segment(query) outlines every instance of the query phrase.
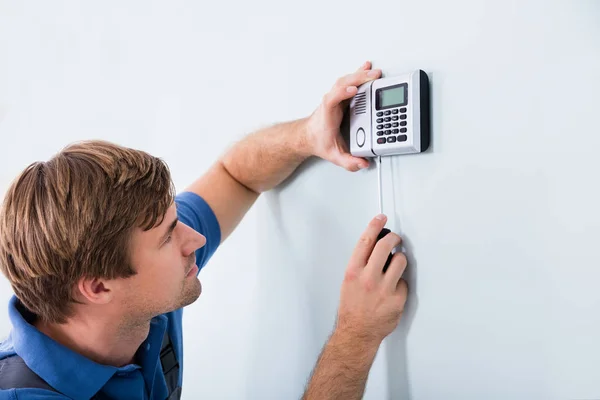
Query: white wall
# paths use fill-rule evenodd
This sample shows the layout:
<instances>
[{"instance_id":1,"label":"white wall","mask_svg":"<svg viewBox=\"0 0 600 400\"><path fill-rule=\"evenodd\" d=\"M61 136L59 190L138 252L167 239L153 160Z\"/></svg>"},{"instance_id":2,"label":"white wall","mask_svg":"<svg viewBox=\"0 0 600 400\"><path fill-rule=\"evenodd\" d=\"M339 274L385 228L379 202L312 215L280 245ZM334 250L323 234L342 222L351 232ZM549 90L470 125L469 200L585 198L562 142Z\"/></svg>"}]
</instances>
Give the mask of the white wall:
<instances>
[{"instance_id":1,"label":"white wall","mask_svg":"<svg viewBox=\"0 0 600 400\"><path fill-rule=\"evenodd\" d=\"M420 67L429 73L432 85L433 149L426 154L388 158L384 163L385 212L391 217L390 227L404 235L410 263L408 308L404 320L381 349L370 376L365 399L465 399L600 399L600 313L598 240L600 224L598 179L600 136L597 107L600 88L600 3L592 1L556 2L355 2L339 1L217 3L140 1L27 3L0 0L0 194L30 161L45 159L74 139L103 138L150 151L168 160L179 189L201 174L230 143L258 127L309 114L337 77L353 70L368 58L388 75ZM286 399L298 397L334 321L342 275L356 239L377 210L375 169L351 174L326 163L311 161L281 188L265 195L201 274L205 293L185 314L185 398L236 399ZM0 303L5 304L11 294L7 282L0 279ZM0 314L0 336L9 332L5 307Z\"/></svg>"}]
</instances>

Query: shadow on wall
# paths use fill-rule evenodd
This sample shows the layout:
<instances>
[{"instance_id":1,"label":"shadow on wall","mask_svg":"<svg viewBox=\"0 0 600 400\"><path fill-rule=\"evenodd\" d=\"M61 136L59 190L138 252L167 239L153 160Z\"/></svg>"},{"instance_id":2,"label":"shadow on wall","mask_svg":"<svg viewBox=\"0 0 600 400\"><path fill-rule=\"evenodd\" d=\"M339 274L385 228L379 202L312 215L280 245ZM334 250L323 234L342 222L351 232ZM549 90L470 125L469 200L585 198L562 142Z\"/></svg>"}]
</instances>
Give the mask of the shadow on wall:
<instances>
[{"instance_id":1,"label":"shadow on wall","mask_svg":"<svg viewBox=\"0 0 600 400\"><path fill-rule=\"evenodd\" d=\"M418 306L417 285L417 263L414 256L414 249L409 239L402 234L404 251L407 257L408 264L403 277L406 281L409 289L407 302L399 325L386 339L386 351L387 369L389 392L390 399L411 399L410 381L408 369L407 338Z\"/></svg>"},{"instance_id":2,"label":"shadow on wall","mask_svg":"<svg viewBox=\"0 0 600 400\"><path fill-rule=\"evenodd\" d=\"M411 392L408 365L407 343L408 335L418 307L417 264L414 247L410 239L410 235L403 232L398 232L402 238L401 247L407 258L407 267L402 278L407 282L408 290L408 297L402 317L398 327L386 339L386 351L389 398L393 400L400 399L412 399ZM398 183L397 176L395 172L397 163L391 163L392 202L393 206L392 214L394 219L393 226L397 228L401 227L400 214L397 208L398 204L396 197ZM429 147L426 153L431 153L434 149L434 118L430 118L430 132L431 138ZM437 98L430 93L430 116L435 115L434 103L431 99ZM430 83L430 91L433 91L432 78L432 73L428 72ZM416 154L408 157L420 156Z\"/></svg>"},{"instance_id":3,"label":"shadow on wall","mask_svg":"<svg viewBox=\"0 0 600 400\"><path fill-rule=\"evenodd\" d=\"M314 366L323 347L333 329L339 303L339 292L346 266L358 237L343 218L354 205L350 204L336 204L337 212L332 213L327 204L334 199L347 199L351 193L340 193L340 188L353 189L352 183L357 177L320 160L313 158L304 162L294 174L277 188L266 193L259 209L261 225L258 233L261 239L258 264L256 325L249 362L256 368L248 375L247 384L249 398L299 398L303 392ZM317 187L312 177L316 173L332 173L343 181L331 187Z\"/></svg>"},{"instance_id":4,"label":"shadow on wall","mask_svg":"<svg viewBox=\"0 0 600 400\"><path fill-rule=\"evenodd\" d=\"M395 163L391 163L392 202L393 206L390 214L393 218L392 225L401 237L402 241L397 251L402 251L407 257L407 267L402 277L407 282L408 290L408 296L399 326L385 340L386 351L388 390L389 398L393 400L400 399L412 399L409 380L407 345L408 335L418 307L417 266L414 247L409 235L401 231L401 224L396 196L396 191L398 184L395 172Z\"/></svg>"}]
</instances>

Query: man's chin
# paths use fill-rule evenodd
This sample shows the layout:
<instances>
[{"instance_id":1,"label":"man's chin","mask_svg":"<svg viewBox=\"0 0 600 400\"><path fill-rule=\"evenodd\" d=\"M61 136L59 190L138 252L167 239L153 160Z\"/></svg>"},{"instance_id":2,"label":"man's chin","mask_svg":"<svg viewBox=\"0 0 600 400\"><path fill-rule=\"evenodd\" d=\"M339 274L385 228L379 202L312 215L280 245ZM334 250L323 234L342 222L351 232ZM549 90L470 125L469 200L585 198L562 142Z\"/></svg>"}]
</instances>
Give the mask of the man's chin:
<instances>
[{"instance_id":1,"label":"man's chin","mask_svg":"<svg viewBox=\"0 0 600 400\"><path fill-rule=\"evenodd\" d=\"M182 294L180 309L181 308L191 304L196 301L199 297L202 291L202 287L200 282L198 278L187 281Z\"/></svg>"}]
</instances>

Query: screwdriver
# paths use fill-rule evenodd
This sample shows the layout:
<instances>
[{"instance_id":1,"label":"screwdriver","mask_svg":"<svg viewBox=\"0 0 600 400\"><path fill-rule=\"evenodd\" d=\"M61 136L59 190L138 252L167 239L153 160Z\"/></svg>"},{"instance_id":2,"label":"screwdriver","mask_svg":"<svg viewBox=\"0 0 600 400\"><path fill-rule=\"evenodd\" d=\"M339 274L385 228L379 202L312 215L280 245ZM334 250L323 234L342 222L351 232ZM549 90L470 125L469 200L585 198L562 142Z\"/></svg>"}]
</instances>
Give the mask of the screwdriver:
<instances>
[{"instance_id":1,"label":"screwdriver","mask_svg":"<svg viewBox=\"0 0 600 400\"><path fill-rule=\"evenodd\" d=\"M378 191L379 213L382 214L383 212L383 207L382 184L382 163L381 156L378 156L377 164L378 180ZM378 235L377 240L378 241L384 237L392 231L384 227ZM390 252L383 269L384 274L387 270L391 261L393 254Z\"/></svg>"}]
</instances>

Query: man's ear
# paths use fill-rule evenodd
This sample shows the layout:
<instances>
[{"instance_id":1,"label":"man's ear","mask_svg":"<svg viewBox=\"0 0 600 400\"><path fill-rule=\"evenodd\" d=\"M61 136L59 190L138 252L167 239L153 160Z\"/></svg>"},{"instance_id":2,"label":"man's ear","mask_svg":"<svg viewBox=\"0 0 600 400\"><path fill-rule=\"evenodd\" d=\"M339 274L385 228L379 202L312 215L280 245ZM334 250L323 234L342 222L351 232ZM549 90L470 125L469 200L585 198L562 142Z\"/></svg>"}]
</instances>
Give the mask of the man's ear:
<instances>
[{"instance_id":1,"label":"man's ear","mask_svg":"<svg viewBox=\"0 0 600 400\"><path fill-rule=\"evenodd\" d=\"M88 302L94 304L106 304L110 302L113 296L114 292L110 281L105 279L97 278L81 278L78 282L77 287L79 294L84 302Z\"/></svg>"}]
</instances>

